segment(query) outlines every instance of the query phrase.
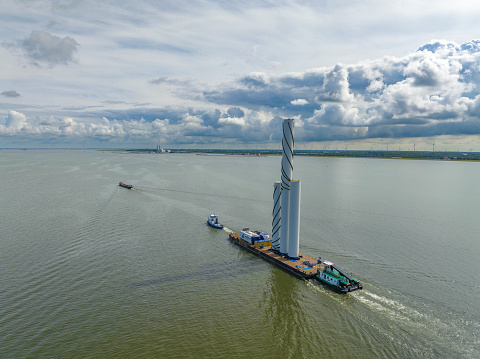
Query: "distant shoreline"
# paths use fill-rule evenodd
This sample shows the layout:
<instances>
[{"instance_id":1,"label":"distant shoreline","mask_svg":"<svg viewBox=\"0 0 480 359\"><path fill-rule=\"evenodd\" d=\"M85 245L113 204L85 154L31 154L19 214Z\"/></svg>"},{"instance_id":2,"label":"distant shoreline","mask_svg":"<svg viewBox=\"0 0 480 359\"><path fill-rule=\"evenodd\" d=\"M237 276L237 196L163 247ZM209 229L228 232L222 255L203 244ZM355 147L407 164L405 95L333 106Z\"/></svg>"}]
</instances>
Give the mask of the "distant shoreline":
<instances>
[{"instance_id":1,"label":"distant shoreline","mask_svg":"<svg viewBox=\"0 0 480 359\"><path fill-rule=\"evenodd\" d=\"M373 151L351 150L295 150L293 155L298 156L329 157L364 158L395 159L407 159L430 160L468 161L480 161L480 152L468 152L432 151L387 151L377 150ZM194 153L200 155L214 155L259 156L281 155L281 150L217 150L209 149L201 150L183 149L173 150L169 153ZM123 150L127 152L145 152L156 153L156 151L150 150Z\"/></svg>"},{"instance_id":2,"label":"distant shoreline","mask_svg":"<svg viewBox=\"0 0 480 359\"><path fill-rule=\"evenodd\" d=\"M361 158L396 159L440 160L449 161L480 161L480 152L440 151L397 151L375 150L294 150L294 156L333 157ZM158 152L153 149L110 149L88 148L5 148L4 151L27 150L47 150L84 151L88 150L110 152L143 153L159 154L166 155L178 153L191 153L199 155L210 156L228 155L260 157L267 156L281 156L281 150L230 150L208 149L167 149L162 152Z\"/></svg>"}]
</instances>

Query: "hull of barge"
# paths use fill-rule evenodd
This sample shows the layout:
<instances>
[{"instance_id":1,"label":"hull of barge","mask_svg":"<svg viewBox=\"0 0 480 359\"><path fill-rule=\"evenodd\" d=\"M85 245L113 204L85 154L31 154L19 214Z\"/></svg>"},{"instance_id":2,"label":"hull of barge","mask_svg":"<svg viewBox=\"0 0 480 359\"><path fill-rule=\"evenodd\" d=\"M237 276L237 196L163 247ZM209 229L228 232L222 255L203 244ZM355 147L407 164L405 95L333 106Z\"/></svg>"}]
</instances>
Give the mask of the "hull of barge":
<instances>
[{"instance_id":1,"label":"hull of barge","mask_svg":"<svg viewBox=\"0 0 480 359\"><path fill-rule=\"evenodd\" d=\"M311 263L316 263L317 260L307 255L301 253L299 254L300 260L289 259L271 250L271 246L265 246L257 248L256 246L249 243L241 238L239 233L231 233L229 236L230 241L234 243L279 267L300 278L307 279L311 279L315 278L318 269L323 271L323 264L316 264L313 266L305 265L303 262L307 261Z\"/></svg>"},{"instance_id":2,"label":"hull of barge","mask_svg":"<svg viewBox=\"0 0 480 359\"><path fill-rule=\"evenodd\" d=\"M355 279L351 278L347 275L350 283L342 282L339 284L335 284L323 279L322 274L327 268L329 264L332 265L329 261L321 261L299 252L300 259L297 260L283 256L271 250L271 245L264 246L264 245L259 246L250 243L242 239L240 233L231 233L229 236L230 241L239 246L264 259L299 278L306 279L314 279L323 284L328 286L331 289L339 293L344 294L358 290L363 289L362 284ZM334 267L339 271L341 270L337 267Z\"/></svg>"}]
</instances>

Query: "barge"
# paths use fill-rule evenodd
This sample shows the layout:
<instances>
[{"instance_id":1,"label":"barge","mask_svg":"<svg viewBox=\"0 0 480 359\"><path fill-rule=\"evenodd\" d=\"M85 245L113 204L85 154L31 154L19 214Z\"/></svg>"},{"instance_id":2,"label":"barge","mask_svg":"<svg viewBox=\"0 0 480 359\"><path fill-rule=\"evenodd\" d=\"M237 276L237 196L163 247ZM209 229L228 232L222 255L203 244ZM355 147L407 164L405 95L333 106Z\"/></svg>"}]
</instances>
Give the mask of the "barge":
<instances>
[{"instance_id":1,"label":"barge","mask_svg":"<svg viewBox=\"0 0 480 359\"><path fill-rule=\"evenodd\" d=\"M340 294L344 294L358 290L363 289L362 284L356 279L352 277L329 260L322 261L321 258L316 259L303 253L299 253L299 260L280 254L272 248L272 241L265 232L251 231L246 227L239 233L230 233L229 240L233 243L279 267L301 279L313 279L325 284Z\"/></svg>"},{"instance_id":2,"label":"barge","mask_svg":"<svg viewBox=\"0 0 480 359\"><path fill-rule=\"evenodd\" d=\"M244 228L240 233L231 233L228 238L234 243L291 273L300 278L307 279L314 279L329 286L338 292L343 294L363 288L361 283L342 270L329 260L323 261L309 256L299 252L300 226L300 213L301 181L293 179L293 152L294 144L293 133L294 119L284 119L283 124L281 175L281 181L274 181L272 221L272 238L265 232L252 231L248 228Z\"/></svg>"},{"instance_id":3,"label":"barge","mask_svg":"<svg viewBox=\"0 0 480 359\"><path fill-rule=\"evenodd\" d=\"M119 186L129 189L133 189L133 185L129 185L122 182L119 182Z\"/></svg>"},{"instance_id":4,"label":"barge","mask_svg":"<svg viewBox=\"0 0 480 359\"><path fill-rule=\"evenodd\" d=\"M301 256L300 260L291 259L272 250L272 243L271 239L253 239L253 243L247 239L251 232L249 229L245 229L239 233L231 233L229 236L229 240L233 243L266 260L276 265L290 273L302 279L314 279L318 270L324 268L318 263L313 263L318 261L314 259L314 258L304 254L300 254ZM262 232L252 232L254 233L260 233ZM308 266L305 262L309 262Z\"/></svg>"}]
</instances>

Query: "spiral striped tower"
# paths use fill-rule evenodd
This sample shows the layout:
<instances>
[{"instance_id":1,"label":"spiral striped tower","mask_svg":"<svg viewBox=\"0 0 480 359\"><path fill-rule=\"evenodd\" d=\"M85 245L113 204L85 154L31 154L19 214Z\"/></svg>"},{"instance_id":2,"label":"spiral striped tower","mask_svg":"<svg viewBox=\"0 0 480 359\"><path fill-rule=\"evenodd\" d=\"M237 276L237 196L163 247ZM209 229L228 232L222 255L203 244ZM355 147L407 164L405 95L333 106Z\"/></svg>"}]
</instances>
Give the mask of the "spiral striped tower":
<instances>
[{"instance_id":1,"label":"spiral striped tower","mask_svg":"<svg viewBox=\"0 0 480 359\"><path fill-rule=\"evenodd\" d=\"M288 250L289 232L289 221L290 199L290 183L292 179L293 167L293 150L294 146L293 131L294 124L292 119L284 119L283 124L282 151L281 174L281 220L280 243L280 253L287 254Z\"/></svg>"},{"instance_id":2,"label":"spiral striped tower","mask_svg":"<svg viewBox=\"0 0 480 359\"><path fill-rule=\"evenodd\" d=\"M274 182L273 203L274 203L272 217L273 217L272 224L272 249L275 251L279 251L280 247L280 239L281 217L280 213L281 207L281 181Z\"/></svg>"}]
</instances>

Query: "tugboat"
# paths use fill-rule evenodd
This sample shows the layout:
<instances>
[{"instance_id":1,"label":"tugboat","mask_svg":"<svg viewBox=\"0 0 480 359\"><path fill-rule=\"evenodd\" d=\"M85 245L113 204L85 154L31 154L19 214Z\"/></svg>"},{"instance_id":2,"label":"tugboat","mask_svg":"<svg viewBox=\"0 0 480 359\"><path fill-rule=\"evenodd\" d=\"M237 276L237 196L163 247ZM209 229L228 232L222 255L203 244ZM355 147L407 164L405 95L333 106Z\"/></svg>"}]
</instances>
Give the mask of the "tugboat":
<instances>
[{"instance_id":1,"label":"tugboat","mask_svg":"<svg viewBox=\"0 0 480 359\"><path fill-rule=\"evenodd\" d=\"M133 185L129 185L122 182L119 182L119 186L129 189L133 189Z\"/></svg>"},{"instance_id":2,"label":"tugboat","mask_svg":"<svg viewBox=\"0 0 480 359\"><path fill-rule=\"evenodd\" d=\"M218 222L218 216L214 214L211 214L208 219L207 222L207 224L214 228L221 229L225 228L224 227L223 225Z\"/></svg>"},{"instance_id":3,"label":"tugboat","mask_svg":"<svg viewBox=\"0 0 480 359\"><path fill-rule=\"evenodd\" d=\"M329 260L323 261L322 262L319 258L318 262L323 264L323 270L317 269L316 279L330 286L334 289L340 293L345 294L345 293L361 289L363 288L362 284L356 279L347 274Z\"/></svg>"}]
</instances>

